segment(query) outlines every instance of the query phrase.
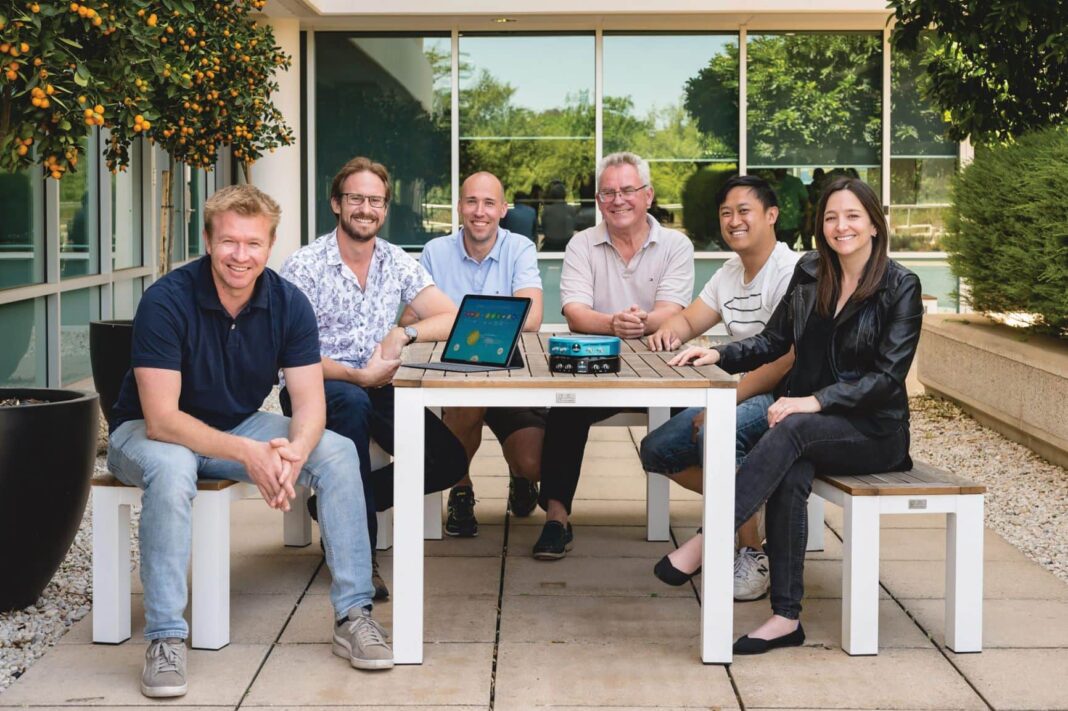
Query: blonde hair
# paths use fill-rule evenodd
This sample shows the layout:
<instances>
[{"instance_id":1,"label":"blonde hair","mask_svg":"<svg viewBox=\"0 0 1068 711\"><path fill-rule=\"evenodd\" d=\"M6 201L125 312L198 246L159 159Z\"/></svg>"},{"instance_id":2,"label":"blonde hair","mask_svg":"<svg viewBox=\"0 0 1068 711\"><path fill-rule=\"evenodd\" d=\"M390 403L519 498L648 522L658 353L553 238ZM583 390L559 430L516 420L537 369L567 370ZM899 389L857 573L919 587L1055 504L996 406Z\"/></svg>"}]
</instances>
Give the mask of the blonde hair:
<instances>
[{"instance_id":1,"label":"blonde hair","mask_svg":"<svg viewBox=\"0 0 1068 711\"><path fill-rule=\"evenodd\" d=\"M228 212L234 212L245 217L266 216L270 223L270 237L273 244L281 215L281 208L275 200L252 184L227 186L217 191L205 202L204 209L205 230L209 239L212 237L213 220L216 215Z\"/></svg>"}]
</instances>

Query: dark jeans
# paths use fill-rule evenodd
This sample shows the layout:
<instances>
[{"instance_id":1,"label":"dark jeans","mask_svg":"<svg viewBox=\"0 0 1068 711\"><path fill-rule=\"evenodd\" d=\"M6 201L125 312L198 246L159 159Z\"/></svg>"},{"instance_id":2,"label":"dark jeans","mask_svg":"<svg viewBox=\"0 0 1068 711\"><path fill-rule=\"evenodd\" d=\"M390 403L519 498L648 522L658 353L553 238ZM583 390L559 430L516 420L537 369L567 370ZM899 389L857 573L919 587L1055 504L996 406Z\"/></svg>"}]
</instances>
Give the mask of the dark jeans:
<instances>
[{"instance_id":1,"label":"dark jeans","mask_svg":"<svg viewBox=\"0 0 1068 711\"><path fill-rule=\"evenodd\" d=\"M393 506L394 484L392 463L372 472L370 462L370 439L391 455L394 451L394 390L392 384L369 390L345 381L327 380L325 384L328 429L352 440L356 447L366 503L369 538L373 549L377 539L377 512L387 510ZM429 411L425 411L425 448L424 471L425 493L441 491L452 486L466 475L469 462L462 444L440 420ZM284 388L279 396L283 412L290 415L291 403L287 392Z\"/></svg>"},{"instance_id":2,"label":"dark jeans","mask_svg":"<svg viewBox=\"0 0 1068 711\"><path fill-rule=\"evenodd\" d=\"M565 408L550 408L547 419L542 454L540 495L538 500L542 508L546 510L549 499L562 502L569 515L580 476L580 470L590 429L592 425L626 410L622 408Z\"/></svg>"},{"instance_id":3,"label":"dark jeans","mask_svg":"<svg viewBox=\"0 0 1068 711\"><path fill-rule=\"evenodd\" d=\"M872 438L859 431L847 416L817 413L790 415L763 436L741 464L737 474L735 524L736 530L754 514L762 503L766 502L766 552L769 558L772 609L774 613L790 619L799 619L803 594L803 573L807 539L807 501L816 472L831 474L861 474L910 469L908 424L903 422L898 430L886 437Z\"/></svg>"}]
</instances>

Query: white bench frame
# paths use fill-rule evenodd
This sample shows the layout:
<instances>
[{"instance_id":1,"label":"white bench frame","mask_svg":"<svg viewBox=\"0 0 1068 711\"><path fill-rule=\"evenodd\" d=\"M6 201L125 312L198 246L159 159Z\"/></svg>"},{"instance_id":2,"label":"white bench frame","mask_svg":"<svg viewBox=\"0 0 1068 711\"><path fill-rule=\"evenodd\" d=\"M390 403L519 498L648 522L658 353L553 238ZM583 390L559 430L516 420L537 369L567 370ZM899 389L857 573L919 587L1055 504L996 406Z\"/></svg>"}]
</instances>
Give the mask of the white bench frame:
<instances>
[{"instance_id":1,"label":"white bench frame","mask_svg":"<svg viewBox=\"0 0 1068 711\"><path fill-rule=\"evenodd\" d=\"M812 528L823 529L822 498L843 508L844 524L843 549L841 647L850 655L878 655L880 520L882 514L946 513L945 624L945 644L956 653L982 652L982 638L984 518L984 494L891 495L885 496L853 496L816 477L809 511L810 546ZM812 516L812 502L815 498L821 501L819 519Z\"/></svg>"},{"instance_id":2,"label":"white bench frame","mask_svg":"<svg viewBox=\"0 0 1068 711\"><path fill-rule=\"evenodd\" d=\"M251 484L237 482L219 490L198 490L192 508L191 601L192 605L191 646L200 649L217 650L229 645L230 579L230 506L233 501L244 498L261 498L258 489ZM93 564L93 643L121 644L131 637L130 508L141 504L142 489L136 487L116 485L97 485L92 487L93 505ZM297 486L297 497L291 503L291 510L284 514L283 537L286 546L307 546L312 540L310 519L306 505L308 490Z\"/></svg>"}]
</instances>

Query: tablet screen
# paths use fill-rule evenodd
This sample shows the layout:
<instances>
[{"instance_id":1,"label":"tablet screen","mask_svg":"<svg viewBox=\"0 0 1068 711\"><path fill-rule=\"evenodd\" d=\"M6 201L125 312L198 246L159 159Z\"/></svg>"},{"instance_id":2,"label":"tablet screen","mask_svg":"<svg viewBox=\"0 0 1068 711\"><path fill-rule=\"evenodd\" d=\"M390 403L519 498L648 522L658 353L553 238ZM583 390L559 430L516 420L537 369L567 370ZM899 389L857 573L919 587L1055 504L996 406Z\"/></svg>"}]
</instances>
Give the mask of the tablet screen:
<instances>
[{"instance_id":1,"label":"tablet screen","mask_svg":"<svg viewBox=\"0 0 1068 711\"><path fill-rule=\"evenodd\" d=\"M463 300L442 356L442 362L473 363L505 367L508 363L511 353L521 331L530 305L530 298L466 295Z\"/></svg>"}]
</instances>

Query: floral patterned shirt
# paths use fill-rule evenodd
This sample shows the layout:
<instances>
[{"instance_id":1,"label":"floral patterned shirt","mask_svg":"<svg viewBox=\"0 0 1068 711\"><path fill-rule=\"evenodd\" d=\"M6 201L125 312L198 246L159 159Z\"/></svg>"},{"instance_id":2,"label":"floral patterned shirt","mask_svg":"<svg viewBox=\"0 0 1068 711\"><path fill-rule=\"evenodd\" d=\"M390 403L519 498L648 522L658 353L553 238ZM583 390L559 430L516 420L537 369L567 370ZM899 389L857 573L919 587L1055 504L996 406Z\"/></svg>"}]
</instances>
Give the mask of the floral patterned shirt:
<instances>
[{"instance_id":1,"label":"floral patterned shirt","mask_svg":"<svg viewBox=\"0 0 1068 711\"><path fill-rule=\"evenodd\" d=\"M314 310L318 323L321 355L355 368L365 367L375 347L396 324L401 304L410 304L423 289L434 284L432 277L416 260L402 249L377 237L365 288L361 288L356 276L340 257L336 230L323 236L292 254L282 266L281 275L294 284L307 296Z\"/></svg>"}]
</instances>

